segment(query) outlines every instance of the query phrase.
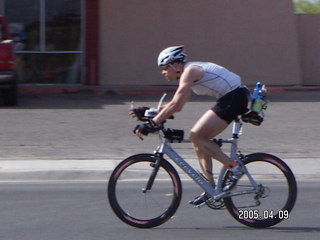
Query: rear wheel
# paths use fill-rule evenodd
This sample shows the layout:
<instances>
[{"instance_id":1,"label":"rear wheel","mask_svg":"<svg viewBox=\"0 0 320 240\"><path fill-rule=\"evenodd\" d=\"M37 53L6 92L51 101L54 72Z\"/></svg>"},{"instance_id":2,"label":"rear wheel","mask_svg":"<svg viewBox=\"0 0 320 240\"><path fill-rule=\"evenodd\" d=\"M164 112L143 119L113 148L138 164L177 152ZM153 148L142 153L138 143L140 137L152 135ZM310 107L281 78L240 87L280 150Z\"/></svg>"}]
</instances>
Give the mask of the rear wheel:
<instances>
[{"instance_id":1,"label":"rear wheel","mask_svg":"<svg viewBox=\"0 0 320 240\"><path fill-rule=\"evenodd\" d=\"M247 169L258 184L259 193L254 193L228 197L224 199L225 206L233 217L242 224L252 227L259 228L264 228L269 227L289 218L289 214L295 204L297 193L297 186L295 178L289 167L280 159L272 155L263 153L258 153L245 156L244 163ZM236 186L230 193L235 193L249 190L253 188L247 175L241 177ZM228 178L228 171L225 177L226 182Z\"/></svg>"}]
</instances>

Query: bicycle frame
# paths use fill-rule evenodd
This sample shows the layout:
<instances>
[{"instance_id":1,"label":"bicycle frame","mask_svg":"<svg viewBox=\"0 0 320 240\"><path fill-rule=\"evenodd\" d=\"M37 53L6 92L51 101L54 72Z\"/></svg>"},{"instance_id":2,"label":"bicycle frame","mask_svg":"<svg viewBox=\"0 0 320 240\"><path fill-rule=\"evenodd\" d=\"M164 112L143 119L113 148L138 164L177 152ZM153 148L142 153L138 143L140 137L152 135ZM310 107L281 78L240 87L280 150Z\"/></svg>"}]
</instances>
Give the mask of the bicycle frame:
<instances>
[{"instance_id":1,"label":"bicycle frame","mask_svg":"<svg viewBox=\"0 0 320 240\"><path fill-rule=\"evenodd\" d=\"M220 199L227 196L232 196L253 193L258 192L258 184L254 180L249 172L246 169L245 173L248 177L253 187L253 190L247 190L242 192L234 193L227 193L222 190L222 186L223 178L227 170L225 166L222 167L218 178L216 188L212 187L203 176L185 161L170 145L166 139L162 138L162 143L154 153L161 156L165 154L171 159L196 183L206 192L210 195L216 200ZM238 118L233 124L233 132L232 130L233 137L229 139L220 139L222 143L230 143L231 145L230 157L236 161L240 161L239 157L237 153L238 149L238 139L241 134L242 130L242 124ZM191 141L185 139L183 142L187 143Z\"/></svg>"}]
</instances>

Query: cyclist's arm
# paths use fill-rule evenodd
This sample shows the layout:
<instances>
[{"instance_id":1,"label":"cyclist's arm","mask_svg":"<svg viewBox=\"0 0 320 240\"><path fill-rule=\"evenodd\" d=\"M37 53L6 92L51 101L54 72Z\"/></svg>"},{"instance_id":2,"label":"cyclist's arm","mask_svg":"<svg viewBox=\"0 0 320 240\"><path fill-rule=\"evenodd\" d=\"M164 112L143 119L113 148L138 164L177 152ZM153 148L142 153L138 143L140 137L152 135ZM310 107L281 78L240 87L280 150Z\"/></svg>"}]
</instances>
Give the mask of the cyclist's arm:
<instances>
[{"instance_id":1,"label":"cyclist's arm","mask_svg":"<svg viewBox=\"0 0 320 240\"><path fill-rule=\"evenodd\" d=\"M203 74L203 69L195 66L196 67L190 67L186 69L185 70L181 76L179 86L172 99L168 104L164 105L160 112L153 120L156 124L158 124L162 122L171 116L176 112L177 112L181 111L183 107L190 97L192 93L192 91L191 86L193 82L202 78Z\"/></svg>"}]
</instances>

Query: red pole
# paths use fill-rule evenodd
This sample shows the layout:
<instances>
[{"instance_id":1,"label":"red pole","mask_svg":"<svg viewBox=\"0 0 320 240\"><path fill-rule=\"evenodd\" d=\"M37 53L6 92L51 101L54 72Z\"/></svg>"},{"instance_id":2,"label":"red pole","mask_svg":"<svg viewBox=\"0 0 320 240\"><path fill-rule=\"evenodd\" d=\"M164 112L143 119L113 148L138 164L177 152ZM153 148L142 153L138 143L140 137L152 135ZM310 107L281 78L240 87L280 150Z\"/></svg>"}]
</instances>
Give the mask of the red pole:
<instances>
[{"instance_id":1,"label":"red pole","mask_svg":"<svg viewBox=\"0 0 320 240\"><path fill-rule=\"evenodd\" d=\"M85 77L85 85L89 85L93 86L95 85L99 85L99 73L98 75L99 67L99 10L99 0L86 0L85 7L86 11L85 30L85 70L86 68Z\"/></svg>"}]
</instances>

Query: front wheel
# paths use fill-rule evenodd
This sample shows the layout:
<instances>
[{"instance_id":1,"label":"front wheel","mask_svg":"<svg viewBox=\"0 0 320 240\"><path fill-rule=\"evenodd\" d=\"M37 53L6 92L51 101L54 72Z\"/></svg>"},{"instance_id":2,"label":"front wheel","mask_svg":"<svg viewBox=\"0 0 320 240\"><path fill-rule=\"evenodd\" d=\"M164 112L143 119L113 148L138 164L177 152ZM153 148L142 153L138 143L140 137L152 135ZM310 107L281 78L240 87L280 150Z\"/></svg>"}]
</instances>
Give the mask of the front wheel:
<instances>
[{"instance_id":1,"label":"front wheel","mask_svg":"<svg viewBox=\"0 0 320 240\"><path fill-rule=\"evenodd\" d=\"M159 159L155 156L151 154L138 154L130 157L122 161L114 170L110 177L108 188L108 196L111 207L116 215L124 222L132 226L142 228L151 228L162 224L171 218L177 209L180 203L182 195L182 188L180 179L177 172L170 163L163 159ZM159 165L159 170L157 167L157 162Z\"/></svg>"},{"instance_id":2,"label":"front wheel","mask_svg":"<svg viewBox=\"0 0 320 240\"><path fill-rule=\"evenodd\" d=\"M244 163L250 175L245 174L241 177L236 186L231 192L231 196L224 199L225 205L232 216L241 223L248 226L258 228L264 228L272 226L284 220L289 219L289 215L295 203L297 195L297 186L295 178L289 167L280 159L272 155L263 153L248 154L244 159ZM255 193L248 193L254 189L249 176L251 176L257 184ZM228 175L228 171L225 177L225 181L227 181ZM246 192L248 194L240 194Z\"/></svg>"}]
</instances>

